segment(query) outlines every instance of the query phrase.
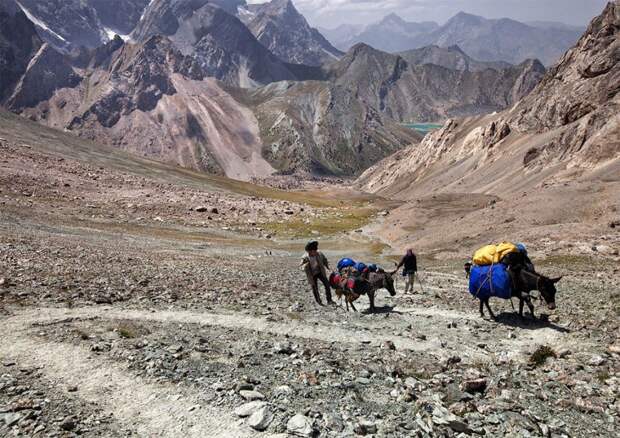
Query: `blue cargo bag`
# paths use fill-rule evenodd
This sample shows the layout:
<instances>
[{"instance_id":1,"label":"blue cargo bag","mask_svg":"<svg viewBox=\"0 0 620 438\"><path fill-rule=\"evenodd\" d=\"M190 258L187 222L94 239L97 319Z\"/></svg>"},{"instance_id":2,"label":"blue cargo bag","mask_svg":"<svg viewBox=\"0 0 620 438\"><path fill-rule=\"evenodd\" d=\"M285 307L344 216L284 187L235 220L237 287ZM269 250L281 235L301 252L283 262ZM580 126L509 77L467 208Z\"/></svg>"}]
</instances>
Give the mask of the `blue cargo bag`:
<instances>
[{"instance_id":1,"label":"blue cargo bag","mask_svg":"<svg viewBox=\"0 0 620 438\"><path fill-rule=\"evenodd\" d=\"M475 297L481 299L486 299L492 297L507 299L511 299L512 282L506 265L500 263L498 264L483 266L472 266L469 285L469 291Z\"/></svg>"},{"instance_id":2,"label":"blue cargo bag","mask_svg":"<svg viewBox=\"0 0 620 438\"><path fill-rule=\"evenodd\" d=\"M338 271L341 271L346 268L353 267L357 264L356 263L355 261L349 258L343 258L338 262L337 267Z\"/></svg>"}]
</instances>

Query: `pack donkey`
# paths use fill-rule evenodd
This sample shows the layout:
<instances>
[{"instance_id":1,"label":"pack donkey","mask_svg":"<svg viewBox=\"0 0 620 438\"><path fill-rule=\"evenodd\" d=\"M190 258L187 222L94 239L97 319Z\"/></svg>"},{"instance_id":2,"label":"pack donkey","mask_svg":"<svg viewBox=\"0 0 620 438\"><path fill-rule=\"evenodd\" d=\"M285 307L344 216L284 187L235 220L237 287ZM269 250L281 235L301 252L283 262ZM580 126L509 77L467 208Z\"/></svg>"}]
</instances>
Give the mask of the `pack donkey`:
<instances>
[{"instance_id":1,"label":"pack donkey","mask_svg":"<svg viewBox=\"0 0 620 438\"><path fill-rule=\"evenodd\" d=\"M347 313L349 310L349 305L356 313L357 310L353 303L364 294L368 295L370 305L369 309L372 314L376 311L375 302L375 295L378 290L386 289L391 296L395 296L396 292L393 278L394 272L389 273L381 269L376 272L367 274L367 277L358 277L356 281L358 285L353 290L346 286L346 277L341 287L335 287L335 293L339 300L345 299Z\"/></svg>"},{"instance_id":2,"label":"pack donkey","mask_svg":"<svg viewBox=\"0 0 620 438\"><path fill-rule=\"evenodd\" d=\"M536 290L540 292L542 301L543 299L550 310L556 309L555 296L557 292L555 285L563 278L561 277L551 279L535 272L532 272L520 266L516 267L511 267L508 271L512 281L512 287L511 298L519 298L519 315L522 319L524 307L526 303L532 316L535 319L534 307L530 293ZM486 307L491 317L496 318L489 305L489 298L480 299L480 314L484 319L484 307Z\"/></svg>"}]
</instances>

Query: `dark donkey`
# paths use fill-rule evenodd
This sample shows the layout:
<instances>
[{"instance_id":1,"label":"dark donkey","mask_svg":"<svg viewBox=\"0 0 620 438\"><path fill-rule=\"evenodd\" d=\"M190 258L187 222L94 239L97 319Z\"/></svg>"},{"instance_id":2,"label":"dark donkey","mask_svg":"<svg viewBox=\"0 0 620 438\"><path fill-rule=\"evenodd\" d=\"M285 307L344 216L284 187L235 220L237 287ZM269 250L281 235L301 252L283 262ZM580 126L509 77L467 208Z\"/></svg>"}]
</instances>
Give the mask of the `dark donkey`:
<instances>
[{"instance_id":1,"label":"dark donkey","mask_svg":"<svg viewBox=\"0 0 620 438\"><path fill-rule=\"evenodd\" d=\"M524 303L527 305L533 318L535 318L534 311L534 307L530 293L535 290L539 291L543 300L544 300L550 310L556 309L555 296L557 292L555 285L563 278L561 277L551 279L537 273L529 271L521 267L509 268L509 273L512 280L512 287L511 298L519 298L519 316L523 318ZM489 305L489 298L480 300L480 313L483 318L485 305L491 316L494 320L496 318Z\"/></svg>"},{"instance_id":2,"label":"dark donkey","mask_svg":"<svg viewBox=\"0 0 620 438\"><path fill-rule=\"evenodd\" d=\"M378 290L385 289L389 292L391 296L395 296L396 292L394 285L393 273L389 273L382 270L376 271L378 272L368 274L367 278L362 278L363 284L362 288L363 292L358 291L358 292L342 289L336 289L336 295L340 298L344 295L347 311L349 310L349 304L356 313L357 311L353 303L363 294L367 294L370 302L370 312L374 313L376 309L375 304L375 295Z\"/></svg>"}]
</instances>

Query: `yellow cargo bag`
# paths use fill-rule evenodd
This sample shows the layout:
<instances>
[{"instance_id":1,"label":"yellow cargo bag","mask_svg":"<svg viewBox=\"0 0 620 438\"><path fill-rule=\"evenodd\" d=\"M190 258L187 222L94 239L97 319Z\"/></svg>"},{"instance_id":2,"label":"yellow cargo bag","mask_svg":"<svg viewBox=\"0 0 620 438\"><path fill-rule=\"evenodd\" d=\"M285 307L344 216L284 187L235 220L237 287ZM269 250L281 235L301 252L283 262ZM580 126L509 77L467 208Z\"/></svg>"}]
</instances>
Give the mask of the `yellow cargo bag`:
<instances>
[{"instance_id":1,"label":"yellow cargo bag","mask_svg":"<svg viewBox=\"0 0 620 438\"><path fill-rule=\"evenodd\" d=\"M482 266L492 265L498 263L508 254L518 252L518 249L516 245L508 242L503 242L497 245L488 245L481 248L475 252L472 260L475 265Z\"/></svg>"}]
</instances>

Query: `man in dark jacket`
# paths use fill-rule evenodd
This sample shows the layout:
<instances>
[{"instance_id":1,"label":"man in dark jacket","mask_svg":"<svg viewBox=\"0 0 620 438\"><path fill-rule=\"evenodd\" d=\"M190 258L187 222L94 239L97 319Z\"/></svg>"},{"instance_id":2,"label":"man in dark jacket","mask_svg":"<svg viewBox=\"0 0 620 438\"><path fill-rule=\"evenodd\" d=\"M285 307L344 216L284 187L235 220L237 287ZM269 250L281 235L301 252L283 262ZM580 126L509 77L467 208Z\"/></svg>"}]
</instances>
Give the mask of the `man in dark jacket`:
<instances>
[{"instance_id":1,"label":"man in dark jacket","mask_svg":"<svg viewBox=\"0 0 620 438\"><path fill-rule=\"evenodd\" d=\"M306 245L305 249L307 253L302 259L300 266L305 272L316 301L319 305L323 305L319 294L318 281L320 280L324 285L328 304L334 304L331 293L331 287L327 275L327 269L329 269L329 263L324 254L318 251L318 242L312 241Z\"/></svg>"},{"instance_id":2,"label":"man in dark jacket","mask_svg":"<svg viewBox=\"0 0 620 438\"><path fill-rule=\"evenodd\" d=\"M396 271L397 271L402 267L404 267L403 271L403 275L406 279L405 289L405 293L409 292L409 291L413 292L414 284L415 280L415 276L417 272L417 259L412 249L408 249L406 254L401 260L397 266Z\"/></svg>"}]
</instances>

